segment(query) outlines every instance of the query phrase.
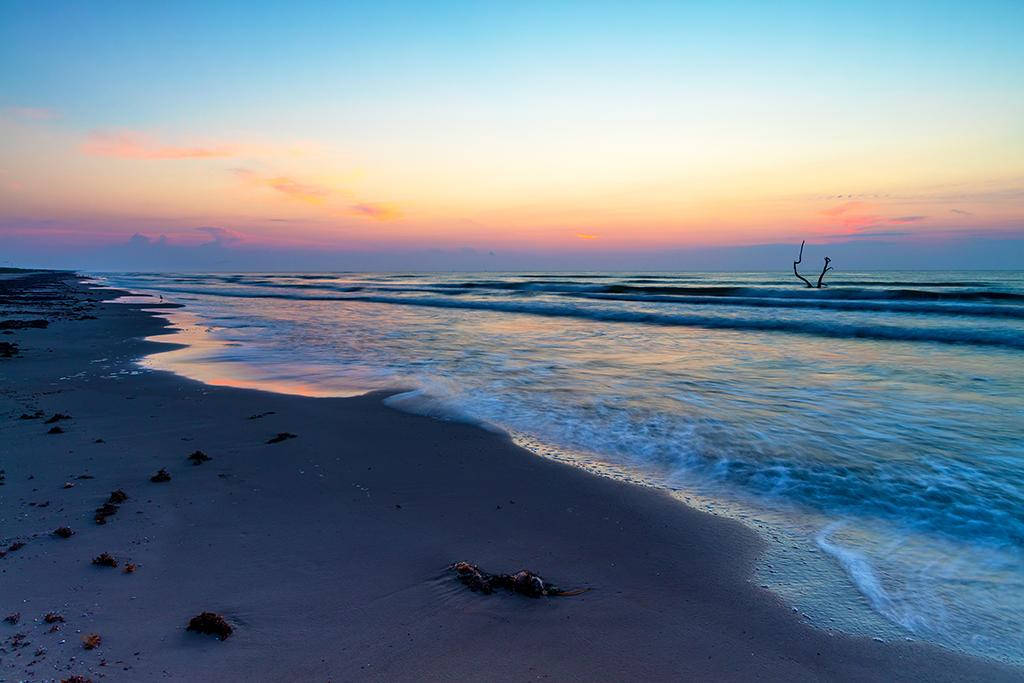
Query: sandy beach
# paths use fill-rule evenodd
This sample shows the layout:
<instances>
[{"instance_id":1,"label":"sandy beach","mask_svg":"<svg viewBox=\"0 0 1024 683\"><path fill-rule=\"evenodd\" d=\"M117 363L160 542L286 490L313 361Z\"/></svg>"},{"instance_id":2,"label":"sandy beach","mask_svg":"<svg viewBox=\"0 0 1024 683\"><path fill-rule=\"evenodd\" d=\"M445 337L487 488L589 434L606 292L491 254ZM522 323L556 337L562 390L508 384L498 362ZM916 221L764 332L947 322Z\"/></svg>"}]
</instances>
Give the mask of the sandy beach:
<instances>
[{"instance_id":1,"label":"sandy beach","mask_svg":"<svg viewBox=\"0 0 1024 683\"><path fill-rule=\"evenodd\" d=\"M753 532L732 521L689 509L666 495L535 457L503 436L474 427L401 413L384 405L380 393L354 398L313 398L205 385L172 374L138 369L136 359L170 347L144 338L167 331L167 321L137 305L107 304L112 291L91 289L69 272L9 272L0 275L0 320L46 320L46 327L8 323L0 342L15 345L0 361L0 619L0 679L224 680L621 679L776 680L1024 680L1021 670L913 642L882 642L817 629L750 578L761 544ZM578 596L533 598L499 591L487 596L467 590L448 567L461 559L498 573L528 568L564 589L589 589ZM190 618L206 610L223 615L235 630L225 641L184 630ZM96 512L116 490L128 496L98 525ZM110 553L118 567L92 564L101 553ZM196 466L187 457L198 449L211 458ZM82 636L100 635L99 646L86 650ZM150 481L162 467L171 480ZM74 532L65 539L53 533L61 526Z\"/></svg>"}]
</instances>

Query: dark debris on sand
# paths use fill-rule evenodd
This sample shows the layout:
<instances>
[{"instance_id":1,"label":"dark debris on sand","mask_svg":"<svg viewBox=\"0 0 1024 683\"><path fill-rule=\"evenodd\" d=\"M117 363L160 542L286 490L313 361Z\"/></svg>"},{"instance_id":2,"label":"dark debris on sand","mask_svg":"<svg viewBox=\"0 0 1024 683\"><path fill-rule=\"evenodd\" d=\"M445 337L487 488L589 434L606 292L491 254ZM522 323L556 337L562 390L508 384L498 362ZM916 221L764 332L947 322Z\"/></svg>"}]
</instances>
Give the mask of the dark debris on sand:
<instances>
[{"instance_id":1,"label":"dark debris on sand","mask_svg":"<svg viewBox=\"0 0 1024 683\"><path fill-rule=\"evenodd\" d=\"M97 524L101 525L106 524L107 517L111 516L117 513L119 504L123 503L129 497L121 489L111 492L106 502L96 509L94 519Z\"/></svg>"},{"instance_id":2,"label":"dark debris on sand","mask_svg":"<svg viewBox=\"0 0 1024 683\"><path fill-rule=\"evenodd\" d=\"M70 538L75 532L70 528L65 526L61 526L54 530L54 535L64 539Z\"/></svg>"},{"instance_id":3,"label":"dark debris on sand","mask_svg":"<svg viewBox=\"0 0 1024 683\"><path fill-rule=\"evenodd\" d=\"M286 432L282 432L273 437L266 442L268 444L274 444L282 442L289 439L297 438L297 435L290 433Z\"/></svg>"},{"instance_id":4,"label":"dark debris on sand","mask_svg":"<svg viewBox=\"0 0 1024 683\"><path fill-rule=\"evenodd\" d=\"M513 574L491 574L484 571L477 566L460 560L449 567L455 571L460 581L474 592L480 592L484 594L492 594L496 589L503 588L519 594L537 598L544 596L563 596L578 595L586 589L568 591L562 590L544 580L538 575L527 570L521 570Z\"/></svg>"},{"instance_id":5,"label":"dark debris on sand","mask_svg":"<svg viewBox=\"0 0 1024 683\"><path fill-rule=\"evenodd\" d=\"M20 415L19 419L24 420L29 420L42 418L44 416L44 412L41 410L37 410L33 413L24 413Z\"/></svg>"},{"instance_id":6,"label":"dark debris on sand","mask_svg":"<svg viewBox=\"0 0 1024 683\"><path fill-rule=\"evenodd\" d=\"M233 632L233 628L221 615L211 612L204 612L190 619L186 630L199 632L199 633L216 635L222 641L229 637Z\"/></svg>"},{"instance_id":7,"label":"dark debris on sand","mask_svg":"<svg viewBox=\"0 0 1024 683\"><path fill-rule=\"evenodd\" d=\"M106 524L106 518L117 513L118 509L117 506L110 503L105 503L97 508L94 515L94 521L99 525Z\"/></svg>"},{"instance_id":8,"label":"dark debris on sand","mask_svg":"<svg viewBox=\"0 0 1024 683\"><path fill-rule=\"evenodd\" d=\"M193 465L200 465L204 462L213 459L204 452L200 450L197 450L190 454L187 459L191 461Z\"/></svg>"},{"instance_id":9,"label":"dark debris on sand","mask_svg":"<svg viewBox=\"0 0 1024 683\"><path fill-rule=\"evenodd\" d=\"M17 344L8 342L0 342L0 357L5 358L12 358L19 352L19 348Z\"/></svg>"},{"instance_id":10,"label":"dark debris on sand","mask_svg":"<svg viewBox=\"0 0 1024 683\"><path fill-rule=\"evenodd\" d=\"M119 488L113 491L106 501L96 509L95 515L93 518L97 524L105 524L107 518L118 513L118 506L128 500L128 495Z\"/></svg>"},{"instance_id":11,"label":"dark debris on sand","mask_svg":"<svg viewBox=\"0 0 1024 683\"><path fill-rule=\"evenodd\" d=\"M67 678L61 679L61 683L93 683L92 679L84 676L78 675L73 675Z\"/></svg>"},{"instance_id":12,"label":"dark debris on sand","mask_svg":"<svg viewBox=\"0 0 1024 683\"><path fill-rule=\"evenodd\" d=\"M92 564L105 567L117 567L118 563L116 559L107 552L103 552L92 560Z\"/></svg>"},{"instance_id":13,"label":"dark debris on sand","mask_svg":"<svg viewBox=\"0 0 1024 683\"><path fill-rule=\"evenodd\" d=\"M3 621L11 625L15 625L19 623L21 617L21 613L13 613L3 618Z\"/></svg>"},{"instance_id":14,"label":"dark debris on sand","mask_svg":"<svg viewBox=\"0 0 1024 683\"><path fill-rule=\"evenodd\" d=\"M48 430L47 434L59 434L64 433L64 431L61 427L57 426L53 426L50 430Z\"/></svg>"},{"instance_id":15,"label":"dark debris on sand","mask_svg":"<svg viewBox=\"0 0 1024 683\"><path fill-rule=\"evenodd\" d=\"M81 637L83 648L87 650L91 650L94 649L100 645L102 641L102 638L99 634L93 633L91 634L86 634Z\"/></svg>"},{"instance_id":16,"label":"dark debris on sand","mask_svg":"<svg viewBox=\"0 0 1024 683\"><path fill-rule=\"evenodd\" d=\"M156 483L160 483L169 482L171 479L171 475L165 468L161 468L158 472L151 476L150 481Z\"/></svg>"},{"instance_id":17,"label":"dark debris on sand","mask_svg":"<svg viewBox=\"0 0 1024 683\"><path fill-rule=\"evenodd\" d=\"M58 422L64 420L72 419L70 415L65 414L61 413L55 413L43 423L45 424L53 424Z\"/></svg>"}]
</instances>

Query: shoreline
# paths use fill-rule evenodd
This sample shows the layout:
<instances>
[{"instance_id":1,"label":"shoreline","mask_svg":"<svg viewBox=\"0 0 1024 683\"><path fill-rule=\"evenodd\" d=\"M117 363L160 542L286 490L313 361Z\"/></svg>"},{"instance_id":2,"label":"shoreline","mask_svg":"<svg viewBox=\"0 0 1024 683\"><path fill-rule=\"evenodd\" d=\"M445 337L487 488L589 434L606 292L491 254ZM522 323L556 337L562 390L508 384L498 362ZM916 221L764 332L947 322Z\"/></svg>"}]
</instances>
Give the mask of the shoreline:
<instances>
[{"instance_id":1,"label":"shoreline","mask_svg":"<svg viewBox=\"0 0 1024 683\"><path fill-rule=\"evenodd\" d=\"M159 677L389 679L477 677L492 679L645 677L992 680L1022 680L1024 670L914 642L880 642L812 628L775 595L753 585L753 564L764 547L753 532L741 524L686 507L669 495L595 475L527 453L502 436L468 425L434 420L386 407L379 392L353 398L317 398L207 385L162 371L138 370L135 360L173 346L144 339L170 327L145 304L102 304L112 291L91 289L70 274L52 272L35 279L58 290L56 298L0 311L5 319L36 308L51 324L0 338L18 344L21 356L0 360L4 486L0 490L0 541L27 545L0 558L0 617L21 611L20 624L0 623L0 677L58 678L72 674L139 680ZM579 597L532 599L514 595L471 593L444 568L461 559L499 573L527 567L563 587L592 589ZM237 629L225 643L183 631L188 618L205 610L221 612ZM130 497L105 526L92 522L93 509L119 487ZM19 420L20 412L70 413L62 434L47 434L41 420ZM102 551L139 565L131 576L89 564ZM41 617L59 611L67 618L62 631L48 635ZM86 651L78 641L78 632L102 634L102 646ZM214 458L198 468L185 459L197 448ZM167 484L152 484L148 476L163 466L173 475ZM49 536L61 524L77 532L66 540ZM299 435L276 445L265 442L282 431ZM10 639L19 632L30 645L11 649Z\"/></svg>"}]
</instances>

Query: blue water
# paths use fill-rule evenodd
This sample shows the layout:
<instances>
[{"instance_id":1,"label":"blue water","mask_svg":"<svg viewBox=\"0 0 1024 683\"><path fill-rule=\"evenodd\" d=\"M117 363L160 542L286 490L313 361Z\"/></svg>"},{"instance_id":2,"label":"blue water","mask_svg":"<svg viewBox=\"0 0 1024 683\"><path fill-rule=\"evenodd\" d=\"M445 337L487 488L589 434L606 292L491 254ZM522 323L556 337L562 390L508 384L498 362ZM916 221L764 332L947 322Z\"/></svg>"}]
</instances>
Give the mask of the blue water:
<instances>
[{"instance_id":1,"label":"blue water","mask_svg":"<svg viewBox=\"0 0 1024 683\"><path fill-rule=\"evenodd\" d=\"M383 387L406 390L390 402L403 409L487 423L508 431L537 453L666 489L692 504L743 520L764 535L770 548L757 580L780 592L818 625L890 638L915 637L965 651L1020 662L1024 651L1024 272L864 272L833 274L826 289L807 289L786 273L244 274L107 274L111 284L186 304L177 319L191 348L152 357L146 363L212 382L321 395L341 395Z\"/></svg>"}]
</instances>

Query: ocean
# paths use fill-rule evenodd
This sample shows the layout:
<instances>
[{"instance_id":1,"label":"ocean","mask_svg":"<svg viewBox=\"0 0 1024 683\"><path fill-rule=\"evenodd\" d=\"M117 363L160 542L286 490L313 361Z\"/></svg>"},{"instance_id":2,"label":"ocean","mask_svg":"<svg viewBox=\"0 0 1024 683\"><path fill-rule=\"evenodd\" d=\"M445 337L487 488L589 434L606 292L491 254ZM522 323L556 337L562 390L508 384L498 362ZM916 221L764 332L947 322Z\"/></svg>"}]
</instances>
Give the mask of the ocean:
<instances>
[{"instance_id":1,"label":"ocean","mask_svg":"<svg viewBox=\"0 0 1024 683\"><path fill-rule=\"evenodd\" d=\"M322 396L342 396L382 389L397 391L386 401L395 408L502 429L535 454L666 491L695 507L742 521L763 536L768 548L755 577L818 626L886 639L911 638L1016 663L1024 662L1024 272L893 272L831 272L825 289L806 289L789 273L103 273L94 276L107 284L185 305L169 314L186 348L150 356L141 363L212 383Z\"/></svg>"}]
</instances>

